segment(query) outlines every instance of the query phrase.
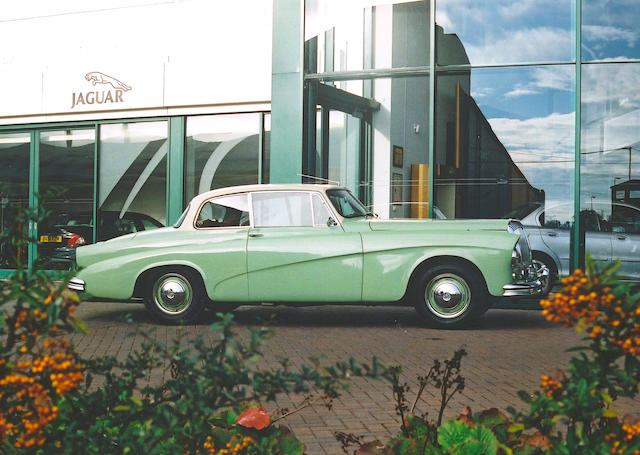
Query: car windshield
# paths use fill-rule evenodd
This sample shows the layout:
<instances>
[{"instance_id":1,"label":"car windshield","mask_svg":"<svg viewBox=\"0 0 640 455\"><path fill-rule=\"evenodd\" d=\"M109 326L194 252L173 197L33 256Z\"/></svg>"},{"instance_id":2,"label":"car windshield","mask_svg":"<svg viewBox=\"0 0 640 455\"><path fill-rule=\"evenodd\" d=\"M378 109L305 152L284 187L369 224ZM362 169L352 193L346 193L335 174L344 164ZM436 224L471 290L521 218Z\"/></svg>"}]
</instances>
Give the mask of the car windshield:
<instances>
[{"instance_id":1,"label":"car windshield","mask_svg":"<svg viewBox=\"0 0 640 455\"><path fill-rule=\"evenodd\" d=\"M189 204L179 218L175 223L173 226L175 228L179 228L185 219L190 207L190 204Z\"/></svg>"},{"instance_id":2,"label":"car windshield","mask_svg":"<svg viewBox=\"0 0 640 455\"><path fill-rule=\"evenodd\" d=\"M339 214L345 218L351 218L372 215L372 213L366 209L362 203L357 199L346 189L336 189L334 190L328 190L327 195L332 204Z\"/></svg>"}]
</instances>

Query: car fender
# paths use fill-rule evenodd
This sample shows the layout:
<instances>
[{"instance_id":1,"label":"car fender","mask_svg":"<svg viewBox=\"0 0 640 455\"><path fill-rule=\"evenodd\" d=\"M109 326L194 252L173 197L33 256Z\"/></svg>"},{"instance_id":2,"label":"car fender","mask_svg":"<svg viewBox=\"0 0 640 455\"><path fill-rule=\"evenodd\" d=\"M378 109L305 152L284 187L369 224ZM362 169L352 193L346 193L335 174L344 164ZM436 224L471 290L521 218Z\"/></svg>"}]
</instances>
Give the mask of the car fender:
<instances>
[{"instance_id":1,"label":"car fender","mask_svg":"<svg viewBox=\"0 0 640 455\"><path fill-rule=\"evenodd\" d=\"M373 246L376 242L368 235L362 237L368 238L364 243L363 301L397 301L405 294L415 270L427 261L439 258L457 258L473 264L481 272L490 295L499 296L503 294L503 286L512 282L511 255L518 238L516 234L492 232L477 232L470 236L456 238L455 234L441 236L436 242L434 238L427 239L424 234L416 234L413 239L403 234L400 246L384 248L384 245Z\"/></svg>"},{"instance_id":2,"label":"car fender","mask_svg":"<svg viewBox=\"0 0 640 455\"><path fill-rule=\"evenodd\" d=\"M235 273L217 274L207 266L208 272L194 261L183 258L176 258L174 253L170 251L163 253L157 257L150 258L147 254L142 253L112 258L89 265L78 273L77 277L86 282L86 292L90 295L96 297L118 299L128 299L132 297L138 278L146 272L155 268L176 266L177 267L189 267L199 273L204 282L208 297L212 299L246 301L248 288L245 270ZM221 269L222 265L216 268Z\"/></svg>"}]
</instances>

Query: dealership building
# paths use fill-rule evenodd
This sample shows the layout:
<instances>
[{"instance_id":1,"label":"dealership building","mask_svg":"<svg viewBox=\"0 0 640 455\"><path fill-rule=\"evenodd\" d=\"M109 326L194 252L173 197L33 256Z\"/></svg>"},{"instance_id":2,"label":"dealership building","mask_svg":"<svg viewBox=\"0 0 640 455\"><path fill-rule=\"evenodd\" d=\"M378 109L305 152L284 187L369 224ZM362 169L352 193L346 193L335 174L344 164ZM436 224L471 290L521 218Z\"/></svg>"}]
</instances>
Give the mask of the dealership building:
<instances>
[{"instance_id":1,"label":"dealership building","mask_svg":"<svg viewBox=\"0 0 640 455\"><path fill-rule=\"evenodd\" d=\"M41 203L51 212L47 221L27 227L40 243L16 251L5 241L0 252L0 278L16 267L16 261L30 264L53 253L48 241L55 226L82 226L88 244L123 233L174 223L193 196L213 188L252 183L331 182L347 187L382 218L527 218L540 228L537 233L565 271L577 267L588 251L606 261L622 257L625 273L640 275L640 30L640 4L632 0L433 0L429 1L339 0L138 0L49 2L33 0L15 3L0 12L0 218L2 232L14 225L17 214Z\"/></svg>"}]
</instances>

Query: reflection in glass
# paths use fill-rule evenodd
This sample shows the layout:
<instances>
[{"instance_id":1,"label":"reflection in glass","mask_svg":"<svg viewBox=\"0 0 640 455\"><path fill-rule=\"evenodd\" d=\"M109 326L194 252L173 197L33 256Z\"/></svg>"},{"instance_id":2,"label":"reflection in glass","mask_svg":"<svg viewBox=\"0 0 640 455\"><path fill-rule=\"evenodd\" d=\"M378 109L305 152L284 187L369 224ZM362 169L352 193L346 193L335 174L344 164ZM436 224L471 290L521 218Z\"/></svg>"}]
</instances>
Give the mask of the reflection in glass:
<instances>
[{"instance_id":1,"label":"reflection in glass","mask_svg":"<svg viewBox=\"0 0 640 455\"><path fill-rule=\"evenodd\" d=\"M638 31L638 24L640 20L640 3L636 1L589 0L582 2L582 61L615 60L621 60L640 59L640 35Z\"/></svg>"},{"instance_id":2,"label":"reflection in glass","mask_svg":"<svg viewBox=\"0 0 640 455\"><path fill-rule=\"evenodd\" d=\"M357 193L359 189L359 163L361 142L360 134L361 120L349 114L338 111L330 110L329 116L328 181L348 188Z\"/></svg>"},{"instance_id":3,"label":"reflection in glass","mask_svg":"<svg viewBox=\"0 0 640 455\"><path fill-rule=\"evenodd\" d=\"M118 236L164 225L166 221L167 128L167 121L153 122L106 124L100 126L98 213L98 221L97 240L104 240Z\"/></svg>"},{"instance_id":4,"label":"reflection in glass","mask_svg":"<svg viewBox=\"0 0 640 455\"><path fill-rule=\"evenodd\" d=\"M8 233L12 228L23 234L26 239L27 226L14 226L17 215L23 213L28 207L29 164L30 148L30 133L17 133L15 134L0 134L0 161L2 165L0 169L0 235ZM0 241L0 268L14 268L18 264L27 266L27 251L26 247L18 249L11 243L10 238L2 237Z\"/></svg>"},{"instance_id":5,"label":"reflection in glass","mask_svg":"<svg viewBox=\"0 0 640 455\"><path fill-rule=\"evenodd\" d=\"M75 130L68 130L50 131L40 133L39 161L39 186L40 202L49 213L48 217L38 225L38 258L50 268L68 268L76 246L93 241L93 227L92 220L94 185L94 163L95 129Z\"/></svg>"},{"instance_id":6,"label":"reflection in glass","mask_svg":"<svg viewBox=\"0 0 640 455\"><path fill-rule=\"evenodd\" d=\"M530 242L534 252L543 252L565 267L569 265L569 235L562 236L544 231L544 209L550 209L559 217L556 221L564 226L571 222L574 173L574 114L572 96L574 81L571 67L554 66L489 69L455 72L443 72L438 75L436 86L435 191L436 205L447 218L519 218L531 228ZM561 205L566 208L564 212L557 207Z\"/></svg>"},{"instance_id":7,"label":"reflection in glass","mask_svg":"<svg viewBox=\"0 0 640 455\"><path fill-rule=\"evenodd\" d=\"M575 60L573 22L573 0L532 0L524 2L504 0L472 1L460 0L444 0L436 2L436 30L437 52L436 58L439 65L453 65L470 63L474 65L549 62L569 62Z\"/></svg>"},{"instance_id":8,"label":"reflection in glass","mask_svg":"<svg viewBox=\"0 0 640 455\"><path fill-rule=\"evenodd\" d=\"M429 213L428 189L429 183L428 141L429 109L429 77L415 77L413 78L394 78L389 81L381 80L376 81L376 96L386 97L384 90L390 90L390 112L381 111L373 115L373 128L389 138L388 150L391 169L388 190L390 199L389 218L427 218ZM376 147L384 145L377 142Z\"/></svg>"},{"instance_id":9,"label":"reflection in glass","mask_svg":"<svg viewBox=\"0 0 640 455\"><path fill-rule=\"evenodd\" d=\"M523 68L480 69L469 71L440 73L437 80L435 157L436 161L436 204L448 218L499 218L518 207L535 202L554 204L566 201L572 193L573 176L574 116L572 98L573 76L570 67L521 67Z\"/></svg>"},{"instance_id":10,"label":"reflection in glass","mask_svg":"<svg viewBox=\"0 0 640 455\"><path fill-rule=\"evenodd\" d=\"M258 183L260 115L253 114L240 114L218 115L187 117L187 134L185 168L186 181L185 186L185 200L188 201L196 195L212 189L238 185Z\"/></svg>"},{"instance_id":11,"label":"reflection in glass","mask_svg":"<svg viewBox=\"0 0 640 455\"><path fill-rule=\"evenodd\" d=\"M609 262L619 258L621 262L620 273L640 279L640 64L599 64L583 66L582 79L581 184L581 233L586 239L586 250L603 262ZM596 235L603 239L597 246L589 242L589 237Z\"/></svg>"},{"instance_id":12,"label":"reflection in glass","mask_svg":"<svg viewBox=\"0 0 640 455\"><path fill-rule=\"evenodd\" d=\"M339 0L305 0L305 41L314 42L315 56L308 56L315 64L315 68L307 68L310 73L353 71L374 68L429 66L429 48L430 6L428 1L391 1L367 0L346 2Z\"/></svg>"}]
</instances>

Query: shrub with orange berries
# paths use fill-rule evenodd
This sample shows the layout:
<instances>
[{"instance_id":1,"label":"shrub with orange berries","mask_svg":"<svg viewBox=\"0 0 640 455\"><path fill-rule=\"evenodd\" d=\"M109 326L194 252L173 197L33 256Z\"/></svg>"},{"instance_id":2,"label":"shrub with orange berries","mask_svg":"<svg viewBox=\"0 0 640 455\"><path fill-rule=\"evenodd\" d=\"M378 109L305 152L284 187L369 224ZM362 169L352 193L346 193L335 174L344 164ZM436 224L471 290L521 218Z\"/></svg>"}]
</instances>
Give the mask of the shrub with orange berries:
<instances>
[{"instance_id":1,"label":"shrub with orange berries","mask_svg":"<svg viewBox=\"0 0 640 455\"><path fill-rule=\"evenodd\" d=\"M587 257L585 270L577 270L570 276L562 279L563 289L541 302L542 313L548 321L575 328L579 333L585 333L585 345L573 349L582 353L572 358L566 371L541 376L541 390L531 398L525 393L520 396L531 405L528 414L511 410L526 426L535 428L551 441L550 453L577 454L608 453L622 455L640 455L640 425L635 417L629 416L620 419L615 410L615 400L620 397L636 398L640 381L640 289L616 274L617 263L600 270L591 258Z\"/></svg>"}]
</instances>

